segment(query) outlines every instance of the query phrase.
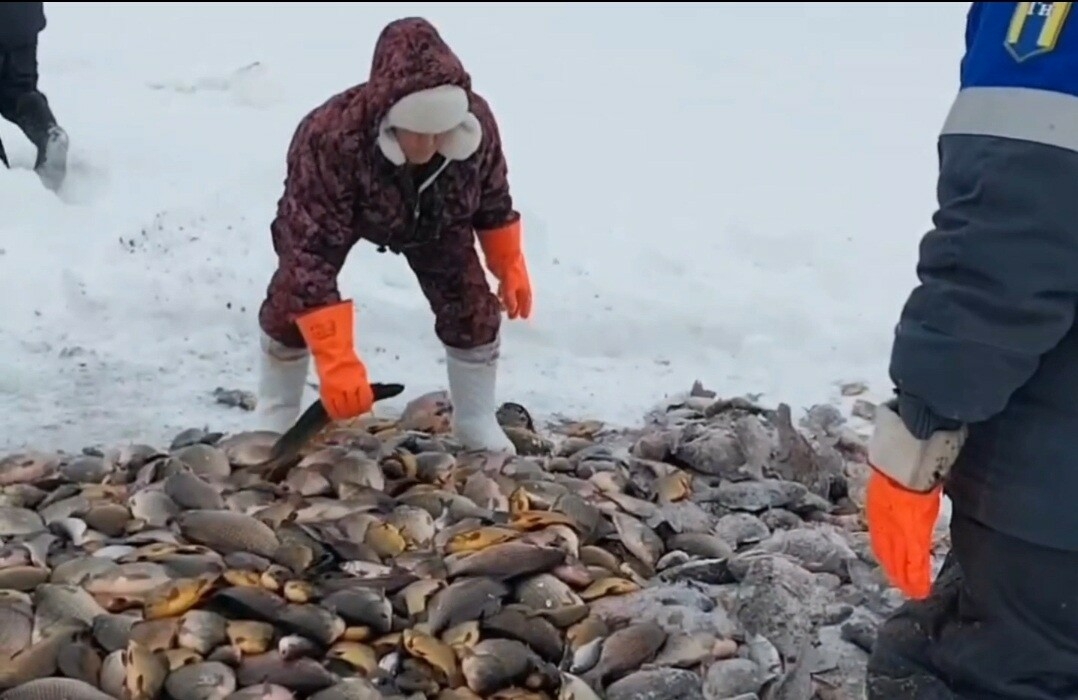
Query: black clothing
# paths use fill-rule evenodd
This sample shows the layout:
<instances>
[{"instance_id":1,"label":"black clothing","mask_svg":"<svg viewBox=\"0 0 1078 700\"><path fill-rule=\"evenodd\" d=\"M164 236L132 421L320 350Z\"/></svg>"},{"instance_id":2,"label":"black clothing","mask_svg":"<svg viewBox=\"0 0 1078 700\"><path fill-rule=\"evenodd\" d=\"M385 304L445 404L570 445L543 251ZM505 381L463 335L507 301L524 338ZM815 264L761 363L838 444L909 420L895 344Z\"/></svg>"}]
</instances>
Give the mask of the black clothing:
<instances>
[{"instance_id":1,"label":"black clothing","mask_svg":"<svg viewBox=\"0 0 1078 700\"><path fill-rule=\"evenodd\" d=\"M0 2L0 49L36 43L37 37L46 26L46 21L43 2L6 2Z\"/></svg>"},{"instance_id":2,"label":"black clothing","mask_svg":"<svg viewBox=\"0 0 1078 700\"><path fill-rule=\"evenodd\" d=\"M1040 547L999 532L956 512L951 521L952 549L928 599L906 602L879 630L870 661L867 680L867 700L1073 700L1078 698L1078 553Z\"/></svg>"}]
</instances>

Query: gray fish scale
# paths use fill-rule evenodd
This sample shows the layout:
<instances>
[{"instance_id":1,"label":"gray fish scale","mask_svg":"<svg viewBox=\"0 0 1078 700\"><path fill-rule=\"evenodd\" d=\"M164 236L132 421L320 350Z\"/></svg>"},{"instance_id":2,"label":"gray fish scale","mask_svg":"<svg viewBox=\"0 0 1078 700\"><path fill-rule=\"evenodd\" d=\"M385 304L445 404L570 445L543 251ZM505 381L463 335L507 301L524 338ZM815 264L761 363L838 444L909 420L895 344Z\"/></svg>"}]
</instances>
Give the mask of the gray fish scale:
<instances>
[{"instance_id":1,"label":"gray fish scale","mask_svg":"<svg viewBox=\"0 0 1078 700\"><path fill-rule=\"evenodd\" d=\"M224 554L240 552L246 552L270 558L280 544L277 535L270 527L252 516L237 512L220 510L192 510L181 513L178 519L179 526L183 536L192 541L212 548Z\"/></svg>"},{"instance_id":2,"label":"gray fish scale","mask_svg":"<svg viewBox=\"0 0 1078 700\"><path fill-rule=\"evenodd\" d=\"M114 700L112 697L84 681L69 678L49 677L30 681L8 690L0 694L0 700Z\"/></svg>"}]
</instances>

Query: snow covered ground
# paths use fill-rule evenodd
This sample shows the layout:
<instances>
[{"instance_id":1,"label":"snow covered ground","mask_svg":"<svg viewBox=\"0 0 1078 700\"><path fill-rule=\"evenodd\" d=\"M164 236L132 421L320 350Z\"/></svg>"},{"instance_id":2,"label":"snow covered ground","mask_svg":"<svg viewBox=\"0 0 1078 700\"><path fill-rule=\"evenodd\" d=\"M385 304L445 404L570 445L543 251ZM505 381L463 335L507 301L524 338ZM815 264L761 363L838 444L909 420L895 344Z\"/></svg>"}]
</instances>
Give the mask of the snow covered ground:
<instances>
[{"instance_id":1,"label":"snow covered ground","mask_svg":"<svg viewBox=\"0 0 1078 700\"><path fill-rule=\"evenodd\" d=\"M527 249L538 301L531 322L507 324L501 394L544 415L567 411L630 424L665 394L687 389L695 378L722 394L754 392L801 407L836 397L838 381L865 380L882 396L892 325L914 277L915 250L934 205L935 135L955 90L966 3L758 3L594 5L587 3L264 3L83 3L46 3L49 25L40 42L41 84L72 139L72 177L61 199L45 190L31 171L32 149L12 125L0 122L0 133L17 168L0 174L0 446L78 447L117 440L163 441L184 427L244 428L252 415L213 404L214 387L255 389L258 305L274 263L267 230L281 189L286 145L299 118L331 94L365 79L377 33L390 19L419 13L433 20L462 58L499 117L518 205L525 214ZM429 311L402 259L358 245L340 283L360 306L359 342L375 380L406 382L409 396L444 386L444 370Z\"/></svg>"}]
</instances>

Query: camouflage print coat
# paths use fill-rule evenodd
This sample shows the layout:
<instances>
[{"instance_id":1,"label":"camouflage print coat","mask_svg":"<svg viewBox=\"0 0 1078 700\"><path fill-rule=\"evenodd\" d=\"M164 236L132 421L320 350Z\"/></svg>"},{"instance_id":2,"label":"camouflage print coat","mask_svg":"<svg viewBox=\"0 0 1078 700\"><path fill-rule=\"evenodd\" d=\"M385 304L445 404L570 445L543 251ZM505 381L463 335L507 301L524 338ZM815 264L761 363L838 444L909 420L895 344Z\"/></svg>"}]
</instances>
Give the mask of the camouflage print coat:
<instances>
[{"instance_id":1,"label":"camouflage print coat","mask_svg":"<svg viewBox=\"0 0 1078 700\"><path fill-rule=\"evenodd\" d=\"M501 308L489 286L475 247L475 233L496 228L516 220L498 128L489 105L471 89L471 77L431 24L416 17L389 23L377 41L369 80L334 96L305 116L298 125L287 154L287 176L271 231L278 262L259 313L260 326L268 336L289 347L301 348L305 344L293 320L303 312L341 300L337 278L347 256L360 239L405 256L435 316L435 333L447 345L464 349L486 344L498 337ZM380 124L391 106L409 93L445 84L458 85L469 92L471 110L484 132L478 150L466 160L445 162L440 155L421 168L392 165L377 143ZM437 172L434 182L420 192L420 184Z\"/></svg>"}]
</instances>

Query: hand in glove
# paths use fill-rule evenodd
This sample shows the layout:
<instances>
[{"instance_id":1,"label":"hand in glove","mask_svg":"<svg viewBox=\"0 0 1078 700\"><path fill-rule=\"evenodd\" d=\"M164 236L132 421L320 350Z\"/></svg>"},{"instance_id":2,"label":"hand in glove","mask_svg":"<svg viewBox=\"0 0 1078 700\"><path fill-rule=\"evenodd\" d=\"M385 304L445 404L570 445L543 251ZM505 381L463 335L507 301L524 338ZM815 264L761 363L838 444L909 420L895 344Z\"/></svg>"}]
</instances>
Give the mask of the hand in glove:
<instances>
[{"instance_id":1,"label":"hand in glove","mask_svg":"<svg viewBox=\"0 0 1078 700\"><path fill-rule=\"evenodd\" d=\"M521 220L517 220L500 228L478 233L480 244L489 270L499 281L498 295L510 319L529 318L532 306L532 287L521 245Z\"/></svg>"},{"instance_id":2,"label":"hand in glove","mask_svg":"<svg viewBox=\"0 0 1078 700\"><path fill-rule=\"evenodd\" d=\"M931 553L934 529L940 509L942 487L938 486L926 493L917 492L906 489L886 476L871 464L872 468L867 488L866 508L871 547L890 582L911 598L920 599L927 597L931 588Z\"/></svg>"},{"instance_id":3,"label":"hand in glove","mask_svg":"<svg viewBox=\"0 0 1078 700\"><path fill-rule=\"evenodd\" d=\"M364 363L359 359L354 347L354 305L351 300L315 309L297 318L296 322L312 354L320 381L320 396L328 415L335 421L347 420L366 413L372 409L374 398Z\"/></svg>"},{"instance_id":4,"label":"hand in glove","mask_svg":"<svg viewBox=\"0 0 1078 700\"><path fill-rule=\"evenodd\" d=\"M913 435L899 416L897 401L892 401L878 407L874 432L869 445L869 463L872 468L867 489L866 512L872 549L889 580L911 598L920 599L928 595L931 588L931 555L934 528L939 515L942 493L942 481L958 456L966 437L966 429L934 431L928 439L919 439Z\"/></svg>"}]
</instances>

